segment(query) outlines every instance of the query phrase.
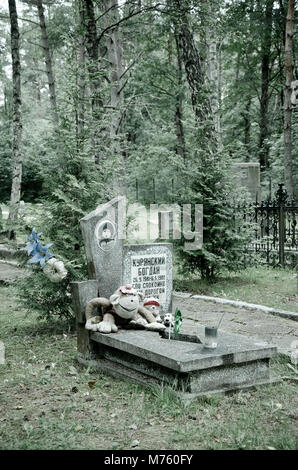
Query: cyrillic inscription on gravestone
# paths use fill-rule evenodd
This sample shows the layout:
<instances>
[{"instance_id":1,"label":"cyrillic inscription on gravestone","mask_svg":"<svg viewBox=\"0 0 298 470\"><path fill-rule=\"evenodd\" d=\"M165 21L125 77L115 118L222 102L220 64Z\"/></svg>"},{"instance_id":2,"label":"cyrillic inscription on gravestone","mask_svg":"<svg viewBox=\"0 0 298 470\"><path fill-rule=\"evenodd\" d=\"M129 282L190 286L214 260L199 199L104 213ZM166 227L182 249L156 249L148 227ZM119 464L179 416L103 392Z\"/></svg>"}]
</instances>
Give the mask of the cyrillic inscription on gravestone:
<instances>
[{"instance_id":1,"label":"cyrillic inscription on gravestone","mask_svg":"<svg viewBox=\"0 0 298 470\"><path fill-rule=\"evenodd\" d=\"M168 312L171 310L172 286L172 265L173 261L172 248L171 244L162 243L160 244L128 245L123 247L123 283L130 283L138 290L144 293L145 297L154 297L158 299L161 305L161 312Z\"/></svg>"}]
</instances>

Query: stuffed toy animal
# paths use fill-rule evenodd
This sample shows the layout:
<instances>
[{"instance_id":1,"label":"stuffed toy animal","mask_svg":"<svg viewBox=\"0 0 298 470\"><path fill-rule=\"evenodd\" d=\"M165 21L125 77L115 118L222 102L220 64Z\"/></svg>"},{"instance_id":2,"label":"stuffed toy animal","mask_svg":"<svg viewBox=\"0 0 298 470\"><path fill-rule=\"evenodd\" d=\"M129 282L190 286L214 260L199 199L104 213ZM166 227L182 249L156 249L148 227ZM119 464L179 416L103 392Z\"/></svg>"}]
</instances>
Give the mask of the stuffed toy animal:
<instances>
[{"instance_id":1,"label":"stuffed toy animal","mask_svg":"<svg viewBox=\"0 0 298 470\"><path fill-rule=\"evenodd\" d=\"M152 313L144 307L140 305L140 300L143 300L143 294L136 291L130 284L119 288L111 295L109 299L103 297L95 298L88 302L85 309L86 321L85 328L89 330L96 331L103 333L118 332L118 326L133 325L141 325L147 329L153 331L159 331L165 329L165 326L157 322L156 319ZM93 310L97 307L102 307L103 311L103 315L92 317Z\"/></svg>"},{"instance_id":2,"label":"stuffed toy animal","mask_svg":"<svg viewBox=\"0 0 298 470\"><path fill-rule=\"evenodd\" d=\"M153 298L155 297L151 297L144 300L143 306L148 310L154 315L156 321L162 323L162 319L161 319L159 311L160 304L158 300L159 299Z\"/></svg>"},{"instance_id":3,"label":"stuffed toy animal","mask_svg":"<svg viewBox=\"0 0 298 470\"><path fill-rule=\"evenodd\" d=\"M166 313L164 316L163 324L167 327L170 327L168 326L174 327L174 319L172 314L170 313Z\"/></svg>"}]
</instances>

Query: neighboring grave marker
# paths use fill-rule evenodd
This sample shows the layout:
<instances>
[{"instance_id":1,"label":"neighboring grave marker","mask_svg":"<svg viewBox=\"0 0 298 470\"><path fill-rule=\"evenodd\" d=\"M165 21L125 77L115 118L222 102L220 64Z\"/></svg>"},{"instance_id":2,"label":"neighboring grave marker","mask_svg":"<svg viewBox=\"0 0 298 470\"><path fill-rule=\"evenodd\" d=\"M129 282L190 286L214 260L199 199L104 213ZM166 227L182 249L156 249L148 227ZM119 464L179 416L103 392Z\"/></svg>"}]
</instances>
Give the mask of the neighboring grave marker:
<instances>
[{"instance_id":1,"label":"neighboring grave marker","mask_svg":"<svg viewBox=\"0 0 298 470\"><path fill-rule=\"evenodd\" d=\"M236 179L237 183L246 188L253 202L257 201L260 202L261 198L260 168L260 164L256 162L244 162L242 163L235 163L232 165L233 177Z\"/></svg>"}]
</instances>

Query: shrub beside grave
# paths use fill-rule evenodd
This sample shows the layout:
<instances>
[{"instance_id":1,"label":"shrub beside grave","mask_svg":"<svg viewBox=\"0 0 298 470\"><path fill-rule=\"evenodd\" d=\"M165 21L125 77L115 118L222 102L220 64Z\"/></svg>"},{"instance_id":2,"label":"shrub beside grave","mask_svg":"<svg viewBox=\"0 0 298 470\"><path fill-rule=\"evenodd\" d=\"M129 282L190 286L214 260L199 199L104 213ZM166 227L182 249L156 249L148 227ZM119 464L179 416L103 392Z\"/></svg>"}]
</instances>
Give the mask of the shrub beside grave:
<instances>
[{"instance_id":1,"label":"shrub beside grave","mask_svg":"<svg viewBox=\"0 0 298 470\"><path fill-rule=\"evenodd\" d=\"M28 254L23 259L23 265L31 264L32 268L32 274L19 280L17 284L17 293L21 304L29 310L33 310L39 313L39 317L45 319L55 316L66 318L73 318L73 314L71 306L71 299L69 285L70 279L74 277L70 272L66 270L62 261L56 259L49 249L53 244L51 243L44 245L40 241L41 233L36 233L33 227L31 235L27 237L27 246L22 250ZM67 269L71 269L71 264Z\"/></svg>"}]
</instances>

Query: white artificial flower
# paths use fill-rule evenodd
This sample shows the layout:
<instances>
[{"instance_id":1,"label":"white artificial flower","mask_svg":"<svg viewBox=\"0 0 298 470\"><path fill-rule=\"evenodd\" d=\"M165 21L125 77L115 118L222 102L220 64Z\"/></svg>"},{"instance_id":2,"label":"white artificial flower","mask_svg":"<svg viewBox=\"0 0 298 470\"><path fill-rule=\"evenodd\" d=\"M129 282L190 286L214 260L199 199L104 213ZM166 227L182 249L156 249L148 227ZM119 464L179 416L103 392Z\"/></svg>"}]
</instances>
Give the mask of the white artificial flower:
<instances>
[{"instance_id":1,"label":"white artificial flower","mask_svg":"<svg viewBox=\"0 0 298 470\"><path fill-rule=\"evenodd\" d=\"M46 264L43 270L44 274L53 282L57 282L57 283L61 281L66 277L68 273L64 266L63 262L58 260L55 258L50 258L46 263Z\"/></svg>"}]
</instances>

